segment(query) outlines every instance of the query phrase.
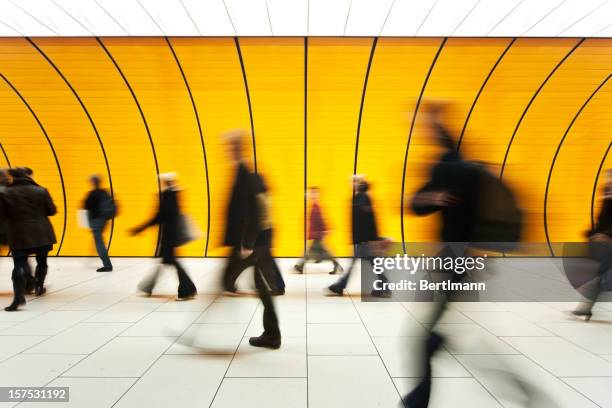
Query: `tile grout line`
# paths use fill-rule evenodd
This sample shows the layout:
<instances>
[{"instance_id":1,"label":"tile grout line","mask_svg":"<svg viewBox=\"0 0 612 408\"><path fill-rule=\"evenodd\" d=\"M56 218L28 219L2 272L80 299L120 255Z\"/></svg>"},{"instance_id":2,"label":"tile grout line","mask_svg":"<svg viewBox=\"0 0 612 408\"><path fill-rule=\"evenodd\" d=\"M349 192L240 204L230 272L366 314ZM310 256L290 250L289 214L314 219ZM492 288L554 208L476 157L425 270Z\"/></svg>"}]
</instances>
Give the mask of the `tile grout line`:
<instances>
[{"instance_id":1,"label":"tile grout line","mask_svg":"<svg viewBox=\"0 0 612 408\"><path fill-rule=\"evenodd\" d=\"M125 391L111 406L112 408L124 398L129 392L151 369L166 353L176 342L176 341L188 331L192 323L186 325L186 328L177 336L174 339L158 356ZM216 299L219 298L220 294L216 294L218 295L208 304L192 322L197 321L208 309L211 305L215 303ZM163 302L155 309L149 313L144 316L139 320L135 324L141 321L155 311L160 308L160 307L170 302ZM155 337L153 336L146 336L149 337ZM167 337L171 339L173 337Z\"/></svg>"},{"instance_id":2,"label":"tile grout line","mask_svg":"<svg viewBox=\"0 0 612 408\"><path fill-rule=\"evenodd\" d=\"M212 407L213 404L223 383L226 378L232 378L227 376L227 372L228 374L230 368L243 341L246 336L248 329L257 313L259 305L261 302L259 299L252 313L249 321L246 325L242 335L231 358L218 386L217 387L209 405L209 408ZM257 273L254 270L253 273Z\"/></svg>"}]
</instances>

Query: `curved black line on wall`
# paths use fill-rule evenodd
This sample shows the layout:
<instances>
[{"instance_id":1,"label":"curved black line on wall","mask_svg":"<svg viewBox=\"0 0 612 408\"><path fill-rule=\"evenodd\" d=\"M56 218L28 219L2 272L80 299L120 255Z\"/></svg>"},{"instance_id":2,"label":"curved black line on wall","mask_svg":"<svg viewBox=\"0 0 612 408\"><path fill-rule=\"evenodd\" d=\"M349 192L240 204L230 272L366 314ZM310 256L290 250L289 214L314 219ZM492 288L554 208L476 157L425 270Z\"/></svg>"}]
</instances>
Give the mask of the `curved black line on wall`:
<instances>
[{"instance_id":1,"label":"curved black line on wall","mask_svg":"<svg viewBox=\"0 0 612 408\"><path fill-rule=\"evenodd\" d=\"M0 148L9 168L12 167L11 163L7 154L1 142L0 144Z\"/></svg>"},{"instance_id":2,"label":"curved black line on wall","mask_svg":"<svg viewBox=\"0 0 612 408\"><path fill-rule=\"evenodd\" d=\"M156 177L158 188L158 198L161 203L161 186L159 178L159 169L155 147L148 124L143 111L135 93L129 82L116 61L99 37L96 37L96 40L107 55L117 70L129 91L136 105L144 124L148 136L156 170ZM158 228L158 233L156 247L154 255L157 255L160 246L161 228Z\"/></svg>"},{"instance_id":3,"label":"curved black line on wall","mask_svg":"<svg viewBox=\"0 0 612 408\"><path fill-rule=\"evenodd\" d=\"M365 75L358 117L356 140L355 147L354 162L353 175L357 174L358 151L359 149L360 134L362 119L363 111L369 76L378 40L376 36L373 40L372 46Z\"/></svg>"},{"instance_id":4,"label":"curved black line on wall","mask_svg":"<svg viewBox=\"0 0 612 408\"><path fill-rule=\"evenodd\" d=\"M447 40L446 36L441 43L432 61L422 87L416 104L411 123L407 141L403 166L402 180L400 204L400 211L401 231L403 252L406 253L404 226L404 198L405 190L406 168L410 144L416 118L421 102L423 96L431 74L436 63Z\"/></svg>"},{"instance_id":5,"label":"curved black line on wall","mask_svg":"<svg viewBox=\"0 0 612 408\"><path fill-rule=\"evenodd\" d=\"M494 72L502 60L516 40L515 36L500 55L488 74L485 79L473 101L467 115L458 140L457 145L457 152L459 152L464 135L467 128L468 123L470 119L474 109L483 91Z\"/></svg>"},{"instance_id":6,"label":"curved black line on wall","mask_svg":"<svg viewBox=\"0 0 612 408\"><path fill-rule=\"evenodd\" d=\"M304 238L303 243L303 248L304 254L306 254L307 248L307 171L307 162L308 140L307 136L308 132L308 59L308 37L304 37L304 173L303 186L304 190L303 213L303 234Z\"/></svg>"},{"instance_id":7,"label":"curved black line on wall","mask_svg":"<svg viewBox=\"0 0 612 408\"><path fill-rule=\"evenodd\" d=\"M552 256L555 257L554 251L550 242L548 230L547 215L547 205L550 182L556 161L561 148L569 132L577 119L592 99L612 76L612 73L605 78L586 100L574 116L563 135L557 147L550 166L546 184L544 199L544 227L547 244Z\"/></svg>"},{"instance_id":8,"label":"curved black line on wall","mask_svg":"<svg viewBox=\"0 0 612 408\"><path fill-rule=\"evenodd\" d=\"M34 118L44 135L52 152L58 171L60 179L63 197L64 219L62 233L60 241L56 255L59 255L64 240L67 222L67 206L66 193L63 175L56 151L55 150L53 144L40 120L32 108L23 96L11 82L0 72L0 76L16 94L28 109Z\"/></svg>"},{"instance_id":9,"label":"curved black line on wall","mask_svg":"<svg viewBox=\"0 0 612 408\"><path fill-rule=\"evenodd\" d=\"M603 156L598 169L595 179L592 192L591 203L591 208L590 212L591 216L591 229L595 228L594 206L597 187L598 181L605 162L609 152L612 145L612 142L610 142Z\"/></svg>"},{"instance_id":10,"label":"curved black line on wall","mask_svg":"<svg viewBox=\"0 0 612 408\"><path fill-rule=\"evenodd\" d=\"M89 112L84 103L74 88L58 67L53 62L34 42L30 37L26 37L26 39L42 56L55 70L69 88L79 103L87 117L93 129L102 152L104 159L108 177L111 197L114 199L114 192L111 173L108 158L104 146L97 128ZM108 241L107 246L107 251L110 250L114 230L115 216L112 216Z\"/></svg>"},{"instance_id":11,"label":"curved black line on wall","mask_svg":"<svg viewBox=\"0 0 612 408\"><path fill-rule=\"evenodd\" d=\"M557 64L553 69L547 76L542 83L538 88L526 106L521 115L516 125L507 147L502 164L500 172L500 181L503 177L505 167L510 150L516 135L521 124L528 111L535 100L543 88L554 74L560 67L569 57L586 39L582 38Z\"/></svg>"},{"instance_id":12,"label":"curved black line on wall","mask_svg":"<svg viewBox=\"0 0 612 408\"><path fill-rule=\"evenodd\" d=\"M254 160L254 172L257 173L257 165L256 144L254 124L251 101L246 72L240 45L238 37L234 37L236 47L238 55L243 77L248 105L250 121L253 150Z\"/></svg>"},{"instance_id":13,"label":"curved black line on wall","mask_svg":"<svg viewBox=\"0 0 612 408\"><path fill-rule=\"evenodd\" d=\"M202 150L203 155L206 180L207 208L207 225L205 251L204 255L206 258L209 243L210 229L210 194L209 177L207 159L206 151L202 129L197 107L185 73L172 45L168 37L164 37L169 47L176 62L186 87L188 92L195 116L198 127Z\"/></svg>"}]
</instances>

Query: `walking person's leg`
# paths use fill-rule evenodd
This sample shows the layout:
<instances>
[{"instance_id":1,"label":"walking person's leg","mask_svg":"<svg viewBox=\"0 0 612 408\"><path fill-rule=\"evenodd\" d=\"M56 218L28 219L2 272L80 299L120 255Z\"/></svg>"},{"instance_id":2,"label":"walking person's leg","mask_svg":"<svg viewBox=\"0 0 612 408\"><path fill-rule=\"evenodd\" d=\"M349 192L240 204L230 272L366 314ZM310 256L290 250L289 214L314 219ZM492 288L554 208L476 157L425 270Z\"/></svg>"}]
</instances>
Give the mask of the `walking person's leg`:
<instances>
[{"instance_id":1,"label":"walking person's leg","mask_svg":"<svg viewBox=\"0 0 612 408\"><path fill-rule=\"evenodd\" d=\"M360 246L364 244L354 244L354 255L352 259L350 267L346 270L344 274L333 284L328 287L328 290L334 294L342 296L343 292L347 285L352 272L355 266L360 260L360 253L361 251Z\"/></svg>"},{"instance_id":2,"label":"walking person's leg","mask_svg":"<svg viewBox=\"0 0 612 408\"><path fill-rule=\"evenodd\" d=\"M103 267L96 270L99 272L103 272L112 271L112 266L105 243L103 237L103 232L106 222L106 221L102 219L90 220L91 225L91 229L94 239L96 250L98 255L103 263Z\"/></svg>"},{"instance_id":3,"label":"walking person's leg","mask_svg":"<svg viewBox=\"0 0 612 408\"><path fill-rule=\"evenodd\" d=\"M303 273L303 269L305 264L310 260L313 259L313 248L315 244L314 240L313 243L307 248L303 258L299 261L298 262L294 267L297 273Z\"/></svg>"},{"instance_id":4,"label":"walking person's leg","mask_svg":"<svg viewBox=\"0 0 612 408\"><path fill-rule=\"evenodd\" d=\"M324 244L322 240L319 240L318 245L319 251L319 255L321 260L330 260L333 264L334 268L329 274L343 273L343 268Z\"/></svg>"},{"instance_id":5,"label":"walking person's leg","mask_svg":"<svg viewBox=\"0 0 612 408\"><path fill-rule=\"evenodd\" d=\"M255 285L257 289L259 297L264 307L263 318L263 322L264 332L259 337L250 337L249 342L252 346L259 347L264 347L278 349L281 345L281 335L278 320L274 306L273 300L267 288L261 273L260 265L256 263L254 270Z\"/></svg>"},{"instance_id":6,"label":"walking person's leg","mask_svg":"<svg viewBox=\"0 0 612 408\"><path fill-rule=\"evenodd\" d=\"M14 266L11 277L13 289L13 300L11 304L5 308L5 311L13 311L17 310L19 306L26 303L25 294L24 266L27 262L27 253L17 251L12 254Z\"/></svg>"},{"instance_id":7,"label":"walking person's leg","mask_svg":"<svg viewBox=\"0 0 612 408\"><path fill-rule=\"evenodd\" d=\"M197 294L197 290L195 285L185 270L175 257L173 265L175 266L179 282L178 291L178 300L184 300L192 298Z\"/></svg>"},{"instance_id":8,"label":"walking person's leg","mask_svg":"<svg viewBox=\"0 0 612 408\"><path fill-rule=\"evenodd\" d=\"M46 292L46 288L44 286L45 281L48 269L47 261L48 253L51 248L49 247L45 247L43 248L39 248L36 252L36 258L35 281L35 295L40 296Z\"/></svg>"}]
</instances>

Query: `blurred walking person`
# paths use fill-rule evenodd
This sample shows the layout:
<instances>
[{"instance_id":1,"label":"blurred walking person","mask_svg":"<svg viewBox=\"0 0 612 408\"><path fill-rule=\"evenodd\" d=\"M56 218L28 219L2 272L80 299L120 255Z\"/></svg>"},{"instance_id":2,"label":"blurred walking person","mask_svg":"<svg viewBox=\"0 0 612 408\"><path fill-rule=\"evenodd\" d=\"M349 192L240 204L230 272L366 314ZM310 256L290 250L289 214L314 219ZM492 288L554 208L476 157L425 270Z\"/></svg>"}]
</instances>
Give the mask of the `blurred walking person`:
<instances>
[{"instance_id":1,"label":"blurred walking person","mask_svg":"<svg viewBox=\"0 0 612 408\"><path fill-rule=\"evenodd\" d=\"M587 233L589 241L588 246L589 257L599 263L596 275L579 289L585 300L579 304L573 312L574 316L584 317L586 321L590 320L593 307L603 289L602 282L605 274L609 272L612 268L612 169L606 170L606 176L601 209L595 227Z\"/></svg>"},{"instance_id":2,"label":"blurred walking person","mask_svg":"<svg viewBox=\"0 0 612 408\"><path fill-rule=\"evenodd\" d=\"M16 311L20 305L25 304L25 267L29 255L34 254L36 258L36 265L34 281L34 289L37 296L44 294L46 290L44 284L48 269L47 260L48 253L57 241L54 230L48 218L56 214L56 207L48 191L34 182L23 169L9 169L10 182L9 187L0 194L0 215L5 218L8 226L9 244L14 264L12 275L14 298L11 304L4 309L8 311Z\"/></svg>"},{"instance_id":3,"label":"blurred walking person","mask_svg":"<svg viewBox=\"0 0 612 408\"><path fill-rule=\"evenodd\" d=\"M98 175L92 175L89 179L93 188L88 194L84 202L83 207L87 212L87 217L89 226L93 235L96 250L102 262L103 266L97 269L97 272L109 272L114 270L108 254L106 245L104 241L103 234L108 221L116 215L116 209L114 200L108 192L101 187L102 178Z\"/></svg>"},{"instance_id":4,"label":"blurred walking person","mask_svg":"<svg viewBox=\"0 0 612 408\"><path fill-rule=\"evenodd\" d=\"M346 272L334 283L328 287L329 294L342 296L346 288L351 274L356 264L364 259L366 263L361 263L370 271L362 271L362 273L373 273L373 259L376 253L381 239L378 234L376 218L371 199L368 194L369 188L369 184L362 175L354 175L353 180L352 219L352 238L354 249L354 256L350 266ZM390 297L391 293L388 289L380 290L373 289L371 293L371 297ZM383 273L377 277L383 282L387 282L387 279Z\"/></svg>"},{"instance_id":5,"label":"blurred walking person","mask_svg":"<svg viewBox=\"0 0 612 408\"><path fill-rule=\"evenodd\" d=\"M251 173L243 159L242 151L246 135L245 131L234 131L225 135L229 148L229 154L237 168L227 212L227 221L225 237L225 244L233 247L224 272L223 283L225 291L236 292L235 281L239 274L248 266L254 266L254 278L259 298L264 306L263 319L264 332L259 336L250 338L249 342L252 346L276 349L281 346L281 335L278 320L269 288L272 282L271 276L279 276L280 272L270 252L272 232L269 209L269 199L267 195L267 189L261 175ZM268 277L267 281L264 276Z\"/></svg>"},{"instance_id":6,"label":"blurred walking person","mask_svg":"<svg viewBox=\"0 0 612 408\"><path fill-rule=\"evenodd\" d=\"M304 266L309 260L313 260L317 263L326 260L332 261L334 268L329 274L343 273L343 268L326 247L323 241L328 231L322 213L319 201L320 193L318 187L311 187L308 191L308 198L311 203L309 218L308 234L307 239L312 241L303 259L298 262L293 268L299 273L303 273Z\"/></svg>"},{"instance_id":7,"label":"blurred walking person","mask_svg":"<svg viewBox=\"0 0 612 408\"><path fill-rule=\"evenodd\" d=\"M158 175L161 182L162 191L158 210L153 218L140 226L134 228L130 231L133 236L154 225L158 225L161 231L161 241L159 255L161 258L161 264L151 276L142 281L139 285L139 289L147 295L151 295L156 283L160 272L163 265L170 265L175 267L179 282L177 300L188 300L194 298L197 293L196 287L182 266L176 258L175 248L185 243L183 237L184 219L180 211L180 207L178 191L179 191L176 181L176 174L172 173L165 173Z\"/></svg>"}]
</instances>

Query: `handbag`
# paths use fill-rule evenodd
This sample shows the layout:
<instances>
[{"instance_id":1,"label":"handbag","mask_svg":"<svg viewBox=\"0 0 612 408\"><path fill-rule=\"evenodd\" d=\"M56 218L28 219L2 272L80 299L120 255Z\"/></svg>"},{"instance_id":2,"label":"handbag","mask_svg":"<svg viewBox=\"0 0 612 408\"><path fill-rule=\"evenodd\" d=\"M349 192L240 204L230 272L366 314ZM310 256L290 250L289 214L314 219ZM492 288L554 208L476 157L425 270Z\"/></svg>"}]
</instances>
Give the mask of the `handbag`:
<instances>
[{"instance_id":1,"label":"handbag","mask_svg":"<svg viewBox=\"0 0 612 408\"><path fill-rule=\"evenodd\" d=\"M176 246L182 246L201 237L201 232L193 220L188 216L184 214L180 214L177 223L177 231Z\"/></svg>"}]
</instances>

